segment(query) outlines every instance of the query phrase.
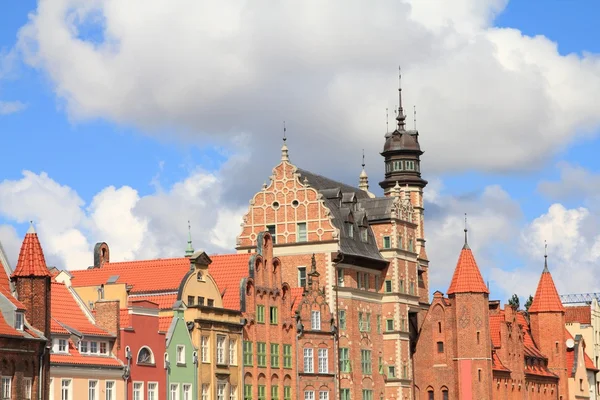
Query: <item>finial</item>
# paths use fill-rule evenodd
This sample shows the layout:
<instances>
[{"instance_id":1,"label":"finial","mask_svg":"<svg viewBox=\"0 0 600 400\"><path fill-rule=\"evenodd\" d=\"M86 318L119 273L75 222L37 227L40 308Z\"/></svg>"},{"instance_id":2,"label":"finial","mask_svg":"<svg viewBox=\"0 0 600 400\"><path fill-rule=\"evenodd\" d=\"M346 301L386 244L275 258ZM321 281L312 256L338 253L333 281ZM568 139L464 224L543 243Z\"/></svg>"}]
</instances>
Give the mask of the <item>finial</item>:
<instances>
[{"instance_id":1,"label":"finial","mask_svg":"<svg viewBox=\"0 0 600 400\"><path fill-rule=\"evenodd\" d=\"M396 119L397 119L398 123L398 130L401 131L405 129L405 118L406 118L403 111L402 102L402 95L401 74L401 68L399 65L399 86L398 90L399 94L398 115Z\"/></svg>"},{"instance_id":2,"label":"finial","mask_svg":"<svg viewBox=\"0 0 600 400\"><path fill-rule=\"evenodd\" d=\"M464 249L470 249L469 245L468 244L467 235L468 231L467 226L467 213L465 213L465 225L464 229L465 241L463 248Z\"/></svg>"},{"instance_id":3,"label":"finial","mask_svg":"<svg viewBox=\"0 0 600 400\"><path fill-rule=\"evenodd\" d=\"M30 220L30 227L29 227L27 232L28 234L32 233L30 234L34 234L36 233L33 222L34 221Z\"/></svg>"},{"instance_id":4,"label":"finial","mask_svg":"<svg viewBox=\"0 0 600 400\"><path fill-rule=\"evenodd\" d=\"M194 250L192 246L191 229L190 219L189 221L188 219L188 238L187 247L185 252L185 256L188 257L192 256L194 252Z\"/></svg>"},{"instance_id":5,"label":"finial","mask_svg":"<svg viewBox=\"0 0 600 400\"><path fill-rule=\"evenodd\" d=\"M283 123L283 142L285 143L287 139L286 136L286 125L284 120Z\"/></svg>"},{"instance_id":6,"label":"finial","mask_svg":"<svg viewBox=\"0 0 600 400\"><path fill-rule=\"evenodd\" d=\"M413 105L413 124L415 132L417 130L416 119L416 105Z\"/></svg>"},{"instance_id":7,"label":"finial","mask_svg":"<svg viewBox=\"0 0 600 400\"><path fill-rule=\"evenodd\" d=\"M283 145L281 149L282 154L281 159L283 161L289 162L289 159L288 148L286 144L287 137L286 136L286 128L285 121L283 121Z\"/></svg>"},{"instance_id":8,"label":"finial","mask_svg":"<svg viewBox=\"0 0 600 400\"><path fill-rule=\"evenodd\" d=\"M362 167L364 171L365 163L365 158L364 149L362 149Z\"/></svg>"},{"instance_id":9,"label":"finial","mask_svg":"<svg viewBox=\"0 0 600 400\"><path fill-rule=\"evenodd\" d=\"M311 259L311 267L313 272L316 271L316 260L315 255L313 252Z\"/></svg>"},{"instance_id":10,"label":"finial","mask_svg":"<svg viewBox=\"0 0 600 400\"><path fill-rule=\"evenodd\" d=\"M386 108L386 133L390 132L389 131L389 114L387 106Z\"/></svg>"},{"instance_id":11,"label":"finial","mask_svg":"<svg viewBox=\"0 0 600 400\"><path fill-rule=\"evenodd\" d=\"M544 268L543 272L549 272L548 266L547 263L547 257L548 259L547 250L547 243L545 239L544 241L545 245L544 252Z\"/></svg>"}]
</instances>

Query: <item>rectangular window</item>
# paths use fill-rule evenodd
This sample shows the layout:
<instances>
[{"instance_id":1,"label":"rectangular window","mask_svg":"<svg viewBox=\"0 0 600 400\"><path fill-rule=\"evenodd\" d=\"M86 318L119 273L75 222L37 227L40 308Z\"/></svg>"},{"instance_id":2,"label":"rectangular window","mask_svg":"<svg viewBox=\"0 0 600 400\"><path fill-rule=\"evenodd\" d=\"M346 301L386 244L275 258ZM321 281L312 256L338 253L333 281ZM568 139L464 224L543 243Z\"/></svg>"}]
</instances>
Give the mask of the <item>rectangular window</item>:
<instances>
[{"instance_id":1,"label":"rectangular window","mask_svg":"<svg viewBox=\"0 0 600 400\"><path fill-rule=\"evenodd\" d=\"M272 239L272 243L275 244L276 244L276 226L274 225L267 225L267 230L271 235Z\"/></svg>"},{"instance_id":2,"label":"rectangular window","mask_svg":"<svg viewBox=\"0 0 600 400\"><path fill-rule=\"evenodd\" d=\"M444 351L444 343L440 341L441 342L437 342L437 349L438 353L443 353Z\"/></svg>"},{"instance_id":3,"label":"rectangular window","mask_svg":"<svg viewBox=\"0 0 600 400\"><path fill-rule=\"evenodd\" d=\"M59 339L58 342L58 352L62 353L66 353L67 351L67 340L65 339Z\"/></svg>"},{"instance_id":4,"label":"rectangular window","mask_svg":"<svg viewBox=\"0 0 600 400\"><path fill-rule=\"evenodd\" d=\"M96 380L92 380L88 381L88 400L98 400L97 395L98 385L98 381Z\"/></svg>"},{"instance_id":5,"label":"rectangular window","mask_svg":"<svg viewBox=\"0 0 600 400\"><path fill-rule=\"evenodd\" d=\"M15 329L22 331L24 326L24 314L21 312L15 312Z\"/></svg>"},{"instance_id":6,"label":"rectangular window","mask_svg":"<svg viewBox=\"0 0 600 400\"><path fill-rule=\"evenodd\" d=\"M363 285L363 289L368 290L370 289L370 278L368 273L366 273L364 274Z\"/></svg>"},{"instance_id":7,"label":"rectangular window","mask_svg":"<svg viewBox=\"0 0 600 400\"><path fill-rule=\"evenodd\" d=\"M431 390L429 390L428 393L428 400L434 400L434 392Z\"/></svg>"},{"instance_id":8,"label":"rectangular window","mask_svg":"<svg viewBox=\"0 0 600 400\"><path fill-rule=\"evenodd\" d=\"M243 341L243 362L244 366L252 366L253 364L253 355L252 342L247 341Z\"/></svg>"},{"instance_id":9,"label":"rectangular window","mask_svg":"<svg viewBox=\"0 0 600 400\"><path fill-rule=\"evenodd\" d=\"M362 400L373 400L373 391L371 390L363 389L362 392Z\"/></svg>"},{"instance_id":10,"label":"rectangular window","mask_svg":"<svg viewBox=\"0 0 600 400\"><path fill-rule=\"evenodd\" d=\"M338 271L338 286L343 287L344 285L344 270L343 268L339 268Z\"/></svg>"},{"instance_id":11,"label":"rectangular window","mask_svg":"<svg viewBox=\"0 0 600 400\"><path fill-rule=\"evenodd\" d=\"M398 241L398 248L403 249L403 238L400 234L397 239Z\"/></svg>"},{"instance_id":12,"label":"rectangular window","mask_svg":"<svg viewBox=\"0 0 600 400\"><path fill-rule=\"evenodd\" d=\"M394 320L392 319L387 319L386 322L386 331L391 332L389 331L394 331Z\"/></svg>"},{"instance_id":13,"label":"rectangular window","mask_svg":"<svg viewBox=\"0 0 600 400\"><path fill-rule=\"evenodd\" d=\"M230 400L237 400L237 386L235 385L230 385L230 390L229 392L230 396ZM191 400L191 396L190 399L188 400Z\"/></svg>"},{"instance_id":14,"label":"rectangular window","mask_svg":"<svg viewBox=\"0 0 600 400\"><path fill-rule=\"evenodd\" d=\"M105 400L115 400L116 390L115 385L115 381L106 381L105 384Z\"/></svg>"},{"instance_id":15,"label":"rectangular window","mask_svg":"<svg viewBox=\"0 0 600 400\"><path fill-rule=\"evenodd\" d=\"M340 371L343 373L350 373L351 371L351 365L349 352L349 348L340 348Z\"/></svg>"},{"instance_id":16,"label":"rectangular window","mask_svg":"<svg viewBox=\"0 0 600 400\"><path fill-rule=\"evenodd\" d=\"M244 384L244 400L253 400L252 391L252 385L250 385L246 384L245 386Z\"/></svg>"},{"instance_id":17,"label":"rectangular window","mask_svg":"<svg viewBox=\"0 0 600 400\"><path fill-rule=\"evenodd\" d=\"M306 242L307 240L307 228L306 223L298 223L297 226L297 242Z\"/></svg>"},{"instance_id":18,"label":"rectangular window","mask_svg":"<svg viewBox=\"0 0 600 400\"><path fill-rule=\"evenodd\" d=\"M187 301L187 305L190 306L194 306L195 302L195 297L193 296L188 296L187 299L188 299Z\"/></svg>"},{"instance_id":19,"label":"rectangular window","mask_svg":"<svg viewBox=\"0 0 600 400\"><path fill-rule=\"evenodd\" d=\"M304 358L304 373L314 373L314 364L313 349L311 348L306 348L303 350Z\"/></svg>"},{"instance_id":20,"label":"rectangular window","mask_svg":"<svg viewBox=\"0 0 600 400\"><path fill-rule=\"evenodd\" d=\"M272 385L271 388L271 400L278 400L279 396L278 395L278 386L276 385Z\"/></svg>"},{"instance_id":21,"label":"rectangular window","mask_svg":"<svg viewBox=\"0 0 600 400\"><path fill-rule=\"evenodd\" d=\"M257 365L260 367L266 367L266 358L267 360L266 353L266 343L262 342L258 342L257 345Z\"/></svg>"},{"instance_id":22,"label":"rectangular window","mask_svg":"<svg viewBox=\"0 0 600 400\"><path fill-rule=\"evenodd\" d=\"M225 400L226 385L227 384L223 382L219 382L218 384L217 382L217 400Z\"/></svg>"},{"instance_id":23,"label":"rectangular window","mask_svg":"<svg viewBox=\"0 0 600 400\"><path fill-rule=\"evenodd\" d=\"M97 354L98 352L98 342L94 341L90 342L90 353L93 354Z\"/></svg>"},{"instance_id":24,"label":"rectangular window","mask_svg":"<svg viewBox=\"0 0 600 400\"><path fill-rule=\"evenodd\" d=\"M177 360L176 360L178 364L185 364L185 346L183 345L177 345L176 352L176 356Z\"/></svg>"},{"instance_id":25,"label":"rectangular window","mask_svg":"<svg viewBox=\"0 0 600 400\"><path fill-rule=\"evenodd\" d=\"M407 365L403 365L402 370L402 375L403 379L408 379L408 369Z\"/></svg>"},{"instance_id":26,"label":"rectangular window","mask_svg":"<svg viewBox=\"0 0 600 400\"><path fill-rule=\"evenodd\" d=\"M346 311L344 310L340 310L339 313L339 322L338 320L339 325L339 329L344 330L346 329Z\"/></svg>"},{"instance_id":27,"label":"rectangular window","mask_svg":"<svg viewBox=\"0 0 600 400\"><path fill-rule=\"evenodd\" d=\"M380 277L376 275L374 278L374 288L377 292L379 290L380 282Z\"/></svg>"},{"instance_id":28,"label":"rectangular window","mask_svg":"<svg viewBox=\"0 0 600 400\"><path fill-rule=\"evenodd\" d=\"M313 391L305 391L304 394L304 400L315 400L315 392Z\"/></svg>"},{"instance_id":29,"label":"rectangular window","mask_svg":"<svg viewBox=\"0 0 600 400\"><path fill-rule=\"evenodd\" d=\"M271 344L270 348L271 354L271 367L275 368L279 368L279 344Z\"/></svg>"},{"instance_id":30,"label":"rectangular window","mask_svg":"<svg viewBox=\"0 0 600 400\"><path fill-rule=\"evenodd\" d=\"M366 313L365 327L365 331L368 332L372 331L371 330L371 313Z\"/></svg>"},{"instance_id":31,"label":"rectangular window","mask_svg":"<svg viewBox=\"0 0 600 400\"><path fill-rule=\"evenodd\" d=\"M217 335L217 350L216 354L217 358L217 363L218 365L222 365L226 364L225 349L226 336L222 335Z\"/></svg>"},{"instance_id":32,"label":"rectangular window","mask_svg":"<svg viewBox=\"0 0 600 400\"><path fill-rule=\"evenodd\" d=\"M341 400L351 400L350 393L350 389L346 388L342 388L341 390L340 388L341 394Z\"/></svg>"},{"instance_id":33,"label":"rectangular window","mask_svg":"<svg viewBox=\"0 0 600 400\"><path fill-rule=\"evenodd\" d=\"M386 280L385 283L385 292L387 293L391 293L392 291L392 281L390 280Z\"/></svg>"},{"instance_id":34,"label":"rectangular window","mask_svg":"<svg viewBox=\"0 0 600 400\"><path fill-rule=\"evenodd\" d=\"M364 242L368 242L368 232L367 228L364 228L364 227L360 229L361 233L361 240Z\"/></svg>"},{"instance_id":35,"label":"rectangular window","mask_svg":"<svg viewBox=\"0 0 600 400\"><path fill-rule=\"evenodd\" d=\"M264 323L264 316L265 318L264 311L264 305L257 305L256 308L256 319L257 323Z\"/></svg>"},{"instance_id":36,"label":"rectangular window","mask_svg":"<svg viewBox=\"0 0 600 400\"><path fill-rule=\"evenodd\" d=\"M388 366L388 378L394 378L396 377L395 372L395 366Z\"/></svg>"},{"instance_id":37,"label":"rectangular window","mask_svg":"<svg viewBox=\"0 0 600 400\"><path fill-rule=\"evenodd\" d=\"M72 400L71 385L71 380L69 379L63 379L61 382L61 400ZM143 399L138 399L141 400Z\"/></svg>"},{"instance_id":38,"label":"rectangular window","mask_svg":"<svg viewBox=\"0 0 600 400\"><path fill-rule=\"evenodd\" d=\"M192 400L192 388L190 384L184 384L183 387L183 400Z\"/></svg>"},{"instance_id":39,"label":"rectangular window","mask_svg":"<svg viewBox=\"0 0 600 400\"><path fill-rule=\"evenodd\" d=\"M311 313L311 329L314 330L321 330L321 318L320 311L316 310L312 310Z\"/></svg>"},{"instance_id":40,"label":"rectangular window","mask_svg":"<svg viewBox=\"0 0 600 400\"><path fill-rule=\"evenodd\" d=\"M100 342L99 347L100 345L100 354L103 355L107 355L108 351L108 347L106 342Z\"/></svg>"},{"instance_id":41,"label":"rectangular window","mask_svg":"<svg viewBox=\"0 0 600 400\"><path fill-rule=\"evenodd\" d=\"M237 342L236 339L231 339L230 337L229 342L229 364L232 365L237 365L237 345L236 347Z\"/></svg>"},{"instance_id":42,"label":"rectangular window","mask_svg":"<svg viewBox=\"0 0 600 400\"><path fill-rule=\"evenodd\" d=\"M202 336L201 339L201 362L207 363L210 362L209 340L209 336Z\"/></svg>"},{"instance_id":43,"label":"rectangular window","mask_svg":"<svg viewBox=\"0 0 600 400\"><path fill-rule=\"evenodd\" d=\"M32 379L30 378L24 378L24 396L25 400L31 400L32 396Z\"/></svg>"},{"instance_id":44,"label":"rectangular window","mask_svg":"<svg viewBox=\"0 0 600 400\"><path fill-rule=\"evenodd\" d=\"M207 384L202 384L201 399L204 400L209 400L209 385Z\"/></svg>"},{"instance_id":45,"label":"rectangular window","mask_svg":"<svg viewBox=\"0 0 600 400\"><path fill-rule=\"evenodd\" d=\"M12 396L11 379L10 377L2 377L1 380L1 390L2 400L10 400ZM67 398L66 400L71 400Z\"/></svg>"},{"instance_id":46,"label":"rectangular window","mask_svg":"<svg viewBox=\"0 0 600 400\"><path fill-rule=\"evenodd\" d=\"M258 385L258 400L266 400L266 390L265 385Z\"/></svg>"},{"instance_id":47,"label":"rectangular window","mask_svg":"<svg viewBox=\"0 0 600 400\"><path fill-rule=\"evenodd\" d=\"M292 349L291 345L287 344L283 344L283 352L284 368L291 368L292 366Z\"/></svg>"},{"instance_id":48,"label":"rectangular window","mask_svg":"<svg viewBox=\"0 0 600 400\"><path fill-rule=\"evenodd\" d=\"M414 252L414 242L412 238L410 240L409 238L408 245L408 251L410 252Z\"/></svg>"},{"instance_id":49,"label":"rectangular window","mask_svg":"<svg viewBox=\"0 0 600 400\"><path fill-rule=\"evenodd\" d=\"M89 353L88 352L88 342L86 341L81 341L79 344L80 353L85 354Z\"/></svg>"},{"instance_id":50,"label":"rectangular window","mask_svg":"<svg viewBox=\"0 0 600 400\"><path fill-rule=\"evenodd\" d=\"M204 297L200 296L198 296L198 305L203 306L204 306Z\"/></svg>"},{"instance_id":51,"label":"rectangular window","mask_svg":"<svg viewBox=\"0 0 600 400\"><path fill-rule=\"evenodd\" d=\"M363 374L368 374L369 376L372 372L372 366L371 351L369 350L361 350L361 369Z\"/></svg>"},{"instance_id":52,"label":"rectangular window","mask_svg":"<svg viewBox=\"0 0 600 400\"><path fill-rule=\"evenodd\" d=\"M362 274L359 272L357 272L357 288L361 288L363 286L362 279Z\"/></svg>"},{"instance_id":53,"label":"rectangular window","mask_svg":"<svg viewBox=\"0 0 600 400\"><path fill-rule=\"evenodd\" d=\"M148 395L147 400L158 400L158 383L154 382L149 382L147 385L148 391Z\"/></svg>"},{"instance_id":54,"label":"rectangular window","mask_svg":"<svg viewBox=\"0 0 600 400\"><path fill-rule=\"evenodd\" d=\"M389 236L384 236L383 239L383 247L384 249L388 249L391 248L391 241Z\"/></svg>"},{"instance_id":55,"label":"rectangular window","mask_svg":"<svg viewBox=\"0 0 600 400\"><path fill-rule=\"evenodd\" d=\"M179 385L177 384L171 384L170 387L170 400L178 400L179 389Z\"/></svg>"},{"instance_id":56,"label":"rectangular window","mask_svg":"<svg viewBox=\"0 0 600 400\"><path fill-rule=\"evenodd\" d=\"M319 394L319 400L329 400L329 392L327 391L320 391Z\"/></svg>"},{"instance_id":57,"label":"rectangular window","mask_svg":"<svg viewBox=\"0 0 600 400\"><path fill-rule=\"evenodd\" d=\"M284 386L284 400L291 400L291 386Z\"/></svg>"},{"instance_id":58,"label":"rectangular window","mask_svg":"<svg viewBox=\"0 0 600 400\"><path fill-rule=\"evenodd\" d=\"M298 286L301 287L305 287L306 285L306 267L298 267Z\"/></svg>"},{"instance_id":59,"label":"rectangular window","mask_svg":"<svg viewBox=\"0 0 600 400\"><path fill-rule=\"evenodd\" d=\"M349 223L347 224L348 228L348 236L351 238L355 237L354 236L354 228L353 224Z\"/></svg>"},{"instance_id":60,"label":"rectangular window","mask_svg":"<svg viewBox=\"0 0 600 400\"><path fill-rule=\"evenodd\" d=\"M447 390L443 390L442 393L442 398L443 400L447 400L449 399L448 395L448 391Z\"/></svg>"},{"instance_id":61,"label":"rectangular window","mask_svg":"<svg viewBox=\"0 0 600 400\"><path fill-rule=\"evenodd\" d=\"M271 324L275 325L278 324L278 308L273 306L272 305L269 309L270 313L270 324Z\"/></svg>"},{"instance_id":62,"label":"rectangular window","mask_svg":"<svg viewBox=\"0 0 600 400\"><path fill-rule=\"evenodd\" d=\"M399 285L400 289L400 293L405 293L404 286L404 281L402 280L400 280Z\"/></svg>"},{"instance_id":63,"label":"rectangular window","mask_svg":"<svg viewBox=\"0 0 600 400\"><path fill-rule=\"evenodd\" d=\"M378 360L378 372L381 376L382 375L384 374L384 370L383 357L379 357Z\"/></svg>"},{"instance_id":64,"label":"rectangular window","mask_svg":"<svg viewBox=\"0 0 600 400\"><path fill-rule=\"evenodd\" d=\"M365 331L364 330L363 313L362 312L358 312L358 319L359 331L361 332Z\"/></svg>"},{"instance_id":65,"label":"rectangular window","mask_svg":"<svg viewBox=\"0 0 600 400\"><path fill-rule=\"evenodd\" d=\"M328 349L324 348L320 348L322 349L318 349L318 372L324 374L328 373Z\"/></svg>"},{"instance_id":66,"label":"rectangular window","mask_svg":"<svg viewBox=\"0 0 600 400\"><path fill-rule=\"evenodd\" d=\"M377 315L377 333L380 334L381 332L381 315Z\"/></svg>"},{"instance_id":67,"label":"rectangular window","mask_svg":"<svg viewBox=\"0 0 600 400\"><path fill-rule=\"evenodd\" d=\"M414 281L413 283L411 280L409 288L410 286L409 292L412 296L413 295L415 294L414 285Z\"/></svg>"},{"instance_id":68,"label":"rectangular window","mask_svg":"<svg viewBox=\"0 0 600 400\"><path fill-rule=\"evenodd\" d=\"M214 299L208 299L207 302L207 306L210 307L214 307Z\"/></svg>"}]
</instances>

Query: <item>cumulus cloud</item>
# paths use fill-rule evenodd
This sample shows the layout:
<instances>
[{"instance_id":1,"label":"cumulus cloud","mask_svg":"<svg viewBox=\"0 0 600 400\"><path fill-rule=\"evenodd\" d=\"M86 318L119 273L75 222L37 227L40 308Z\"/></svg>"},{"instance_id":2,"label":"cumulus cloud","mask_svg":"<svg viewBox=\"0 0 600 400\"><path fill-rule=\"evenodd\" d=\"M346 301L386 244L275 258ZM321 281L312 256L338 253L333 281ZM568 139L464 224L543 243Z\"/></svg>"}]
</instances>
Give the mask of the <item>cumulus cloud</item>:
<instances>
[{"instance_id":1,"label":"cumulus cloud","mask_svg":"<svg viewBox=\"0 0 600 400\"><path fill-rule=\"evenodd\" d=\"M143 197L133 188L126 186L118 188L108 187L96 194L88 206L72 188L58 183L43 172L38 174L25 170L20 180L6 180L0 183L0 213L7 221L19 223L34 220L49 265L72 269L86 268L93 263L92 250L97 241L105 241L110 245L112 261L183 256L187 240L187 220L191 222L194 247L209 252L232 252L244 210L240 208L229 208L221 204L221 194L219 184L219 175L197 170L181 182ZM22 238L18 238L13 227L0 224L0 239L14 267Z\"/></svg>"},{"instance_id":2,"label":"cumulus cloud","mask_svg":"<svg viewBox=\"0 0 600 400\"><path fill-rule=\"evenodd\" d=\"M557 200L564 200L588 198L596 198L600 193L600 175L594 173L583 167L565 162L561 162L558 166L560 174L559 179L554 181L542 181L538 186L539 191L550 198Z\"/></svg>"},{"instance_id":3,"label":"cumulus cloud","mask_svg":"<svg viewBox=\"0 0 600 400\"><path fill-rule=\"evenodd\" d=\"M0 101L0 115L6 115L16 113L25 109L26 105L23 103L19 101Z\"/></svg>"},{"instance_id":4,"label":"cumulus cloud","mask_svg":"<svg viewBox=\"0 0 600 400\"><path fill-rule=\"evenodd\" d=\"M293 157L348 180L356 173L331 161L331 148L355 158L358 169L361 147L371 156L380 150L385 132L384 109L397 104L395 66L400 63L404 70L405 106L417 104L425 156L424 167L428 173L474 168L490 171L530 168L600 124L600 110L590 101L600 90L600 59L594 54L560 56L556 44L542 36L529 37L516 30L493 28L493 18L505 8L506 0L412 1L331 1L247 2L243 1L179 2L176 8L161 1L120 1L42 0L19 33L17 49L28 64L46 72L72 118L81 119L100 117L123 124L133 124L148 132L164 132L163 126L191 141L199 136L220 142L239 132L252 136L249 149L255 154L276 150L282 120L288 120ZM259 159L245 167L243 172L263 176L272 163ZM232 171L232 181L242 176L241 171Z\"/></svg>"}]
</instances>

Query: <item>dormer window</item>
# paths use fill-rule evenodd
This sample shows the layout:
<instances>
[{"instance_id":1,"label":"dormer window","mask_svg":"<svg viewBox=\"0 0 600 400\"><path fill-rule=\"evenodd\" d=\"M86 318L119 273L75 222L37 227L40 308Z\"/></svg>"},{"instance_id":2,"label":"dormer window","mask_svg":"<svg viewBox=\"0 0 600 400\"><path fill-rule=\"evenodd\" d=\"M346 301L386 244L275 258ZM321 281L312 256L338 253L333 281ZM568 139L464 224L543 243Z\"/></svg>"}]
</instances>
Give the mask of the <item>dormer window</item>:
<instances>
[{"instance_id":1,"label":"dormer window","mask_svg":"<svg viewBox=\"0 0 600 400\"><path fill-rule=\"evenodd\" d=\"M204 281L204 279L202 271L198 271L200 272L197 272L197 281Z\"/></svg>"},{"instance_id":2,"label":"dormer window","mask_svg":"<svg viewBox=\"0 0 600 400\"><path fill-rule=\"evenodd\" d=\"M348 223L348 236L351 238L355 237L354 236L354 225L352 223Z\"/></svg>"},{"instance_id":3,"label":"dormer window","mask_svg":"<svg viewBox=\"0 0 600 400\"><path fill-rule=\"evenodd\" d=\"M360 230L361 240L366 243L367 241L368 243L368 233L367 228L363 227L361 227Z\"/></svg>"},{"instance_id":4,"label":"dormer window","mask_svg":"<svg viewBox=\"0 0 600 400\"><path fill-rule=\"evenodd\" d=\"M23 331L24 327L24 314L21 312L16 312L15 315L15 329L20 330L18 331Z\"/></svg>"}]
</instances>

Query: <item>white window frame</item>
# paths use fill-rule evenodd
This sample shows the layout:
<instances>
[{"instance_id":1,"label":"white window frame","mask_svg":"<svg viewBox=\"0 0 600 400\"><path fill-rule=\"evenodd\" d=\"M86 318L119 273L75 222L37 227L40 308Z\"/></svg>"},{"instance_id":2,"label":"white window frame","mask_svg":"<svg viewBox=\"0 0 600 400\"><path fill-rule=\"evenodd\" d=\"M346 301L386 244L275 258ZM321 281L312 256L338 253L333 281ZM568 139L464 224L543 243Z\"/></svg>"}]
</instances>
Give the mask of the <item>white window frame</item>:
<instances>
[{"instance_id":1,"label":"white window frame","mask_svg":"<svg viewBox=\"0 0 600 400\"><path fill-rule=\"evenodd\" d=\"M83 341L83 340L79 342L79 352L82 354L88 354L89 352L89 342L87 341Z\"/></svg>"},{"instance_id":2,"label":"white window frame","mask_svg":"<svg viewBox=\"0 0 600 400\"><path fill-rule=\"evenodd\" d=\"M99 342L98 349L100 355L108 355L108 348L109 350L108 342ZM104 351L103 353L102 348L104 345Z\"/></svg>"},{"instance_id":3,"label":"white window frame","mask_svg":"<svg viewBox=\"0 0 600 400\"><path fill-rule=\"evenodd\" d=\"M321 374L327 374L328 372L328 349L326 348L319 348L318 351L318 372Z\"/></svg>"},{"instance_id":4,"label":"white window frame","mask_svg":"<svg viewBox=\"0 0 600 400\"><path fill-rule=\"evenodd\" d=\"M344 268L339 268L338 271L338 275L337 282L339 287L344 287L344 272L345 272Z\"/></svg>"},{"instance_id":5,"label":"white window frame","mask_svg":"<svg viewBox=\"0 0 600 400\"><path fill-rule=\"evenodd\" d=\"M159 400L159 386L158 382L154 381L149 381L151 382L147 382L147 398L148 400ZM154 394L152 399L150 397L150 393ZM153 390L150 388L153 387Z\"/></svg>"},{"instance_id":6,"label":"white window frame","mask_svg":"<svg viewBox=\"0 0 600 400\"><path fill-rule=\"evenodd\" d=\"M0 399L4 400L8 400L12 399L12 377L8 376L4 376L0 377Z\"/></svg>"},{"instance_id":7,"label":"white window frame","mask_svg":"<svg viewBox=\"0 0 600 400\"><path fill-rule=\"evenodd\" d=\"M69 350L68 340L59 338L60 339L56 339L56 353L67 354L69 353L68 348ZM61 344L65 345L63 350L61 350Z\"/></svg>"},{"instance_id":8,"label":"white window frame","mask_svg":"<svg viewBox=\"0 0 600 400\"><path fill-rule=\"evenodd\" d=\"M72 379L61 379L61 400L72 400ZM69 383L65 387L65 382ZM65 388L66 390L66 398L65 395Z\"/></svg>"},{"instance_id":9,"label":"white window frame","mask_svg":"<svg viewBox=\"0 0 600 400\"><path fill-rule=\"evenodd\" d=\"M237 340L234 338L230 338L229 341L229 365L233 366L237 365Z\"/></svg>"},{"instance_id":10,"label":"white window frame","mask_svg":"<svg viewBox=\"0 0 600 400\"><path fill-rule=\"evenodd\" d=\"M235 385L230 385L229 387L229 391L230 395L229 396L229 400L237 400L237 386Z\"/></svg>"},{"instance_id":11,"label":"white window frame","mask_svg":"<svg viewBox=\"0 0 600 400\"><path fill-rule=\"evenodd\" d=\"M182 387L182 393L183 397L182 400L192 400L192 385L190 384L183 384Z\"/></svg>"},{"instance_id":12,"label":"white window frame","mask_svg":"<svg viewBox=\"0 0 600 400\"><path fill-rule=\"evenodd\" d=\"M144 400L144 382L138 381L134 382L133 381L132 390L132 400ZM139 385L139 396L140 397L136 398L135 393L136 395L136 385Z\"/></svg>"},{"instance_id":13,"label":"white window frame","mask_svg":"<svg viewBox=\"0 0 600 400\"><path fill-rule=\"evenodd\" d=\"M54 400L54 378L51 377L50 379L50 383L49 388L50 388L49 392L49 400Z\"/></svg>"},{"instance_id":14,"label":"white window frame","mask_svg":"<svg viewBox=\"0 0 600 400\"><path fill-rule=\"evenodd\" d=\"M301 243L309 242L308 241L308 227L306 222L298 222L296 228L296 242ZM304 240L301 240L300 235L301 231L300 227L303 226L304 228Z\"/></svg>"},{"instance_id":15,"label":"white window frame","mask_svg":"<svg viewBox=\"0 0 600 400\"><path fill-rule=\"evenodd\" d=\"M227 336L223 335L217 335L216 342L216 363L219 365L225 365L226 363L226 353L225 355L226 348L226 344Z\"/></svg>"},{"instance_id":16,"label":"white window frame","mask_svg":"<svg viewBox=\"0 0 600 400\"><path fill-rule=\"evenodd\" d=\"M313 391L305 391L304 394L304 400L315 400L315 392Z\"/></svg>"},{"instance_id":17,"label":"white window frame","mask_svg":"<svg viewBox=\"0 0 600 400\"><path fill-rule=\"evenodd\" d=\"M298 286L301 287L305 287L306 285L307 279L306 266L299 266L297 267L298 275ZM303 278L302 276L303 274Z\"/></svg>"},{"instance_id":18,"label":"white window frame","mask_svg":"<svg viewBox=\"0 0 600 400\"><path fill-rule=\"evenodd\" d=\"M19 311L16 311L15 314L15 329L21 331L25 330L24 329L24 313Z\"/></svg>"},{"instance_id":19,"label":"white window frame","mask_svg":"<svg viewBox=\"0 0 600 400\"><path fill-rule=\"evenodd\" d=\"M204 400L210 400L210 388L209 384L202 384L201 389L201 399Z\"/></svg>"},{"instance_id":20,"label":"white window frame","mask_svg":"<svg viewBox=\"0 0 600 400\"><path fill-rule=\"evenodd\" d=\"M24 378L24 395L26 400L31 400L32 398L32 378Z\"/></svg>"},{"instance_id":21,"label":"white window frame","mask_svg":"<svg viewBox=\"0 0 600 400\"><path fill-rule=\"evenodd\" d=\"M314 352L313 348L305 348L303 349L304 367L304 373L314 373Z\"/></svg>"},{"instance_id":22,"label":"white window frame","mask_svg":"<svg viewBox=\"0 0 600 400\"><path fill-rule=\"evenodd\" d=\"M89 353L95 355L97 355L99 352L99 346L97 341L90 341L89 344ZM93 347L95 347L95 350L93 350Z\"/></svg>"},{"instance_id":23,"label":"white window frame","mask_svg":"<svg viewBox=\"0 0 600 400\"><path fill-rule=\"evenodd\" d=\"M218 382L217 381L216 400L226 400L227 383L222 381Z\"/></svg>"},{"instance_id":24,"label":"white window frame","mask_svg":"<svg viewBox=\"0 0 600 400\"><path fill-rule=\"evenodd\" d=\"M117 381L107 380L105 382L105 400L115 400L116 382ZM109 384L112 384L110 388L109 389Z\"/></svg>"},{"instance_id":25,"label":"white window frame","mask_svg":"<svg viewBox=\"0 0 600 400\"><path fill-rule=\"evenodd\" d=\"M185 350L185 345L177 345L176 350L176 359L177 364L184 364L186 363Z\"/></svg>"},{"instance_id":26,"label":"white window frame","mask_svg":"<svg viewBox=\"0 0 600 400\"><path fill-rule=\"evenodd\" d=\"M329 391L319 391L319 400L329 400Z\"/></svg>"},{"instance_id":27,"label":"white window frame","mask_svg":"<svg viewBox=\"0 0 600 400\"><path fill-rule=\"evenodd\" d=\"M210 337L208 336L201 336L201 362L204 363L209 363L210 361Z\"/></svg>"},{"instance_id":28,"label":"white window frame","mask_svg":"<svg viewBox=\"0 0 600 400\"><path fill-rule=\"evenodd\" d=\"M314 330L321 330L321 317L320 310L311 310L311 329Z\"/></svg>"},{"instance_id":29,"label":"white window frame","mask_svg":"<svg viewBox=\"0 0 600 400\"><path fill-rule=\"evenodd\" d=\"M93 380L88 380L88 400L99 400L99 395L98 397L99 391L99 381L95 379L91 379ZM93 393L92 395L92 391L93 389Z\"/></svg>"},{"instance_id":30,"label":"white window frame","mask_svg":"<svg viewBox=\"0 0 600 400\"><path fill-rule=\"evenodd\" d=\"M178 400L179 398L179 384L175 383L171 383L169 388L170 400Z\"/></svg>"}]
</instances>

